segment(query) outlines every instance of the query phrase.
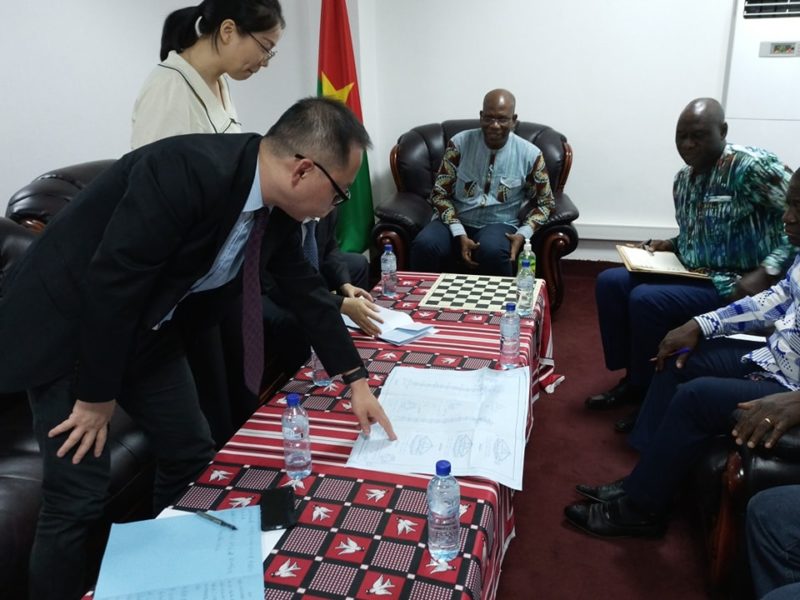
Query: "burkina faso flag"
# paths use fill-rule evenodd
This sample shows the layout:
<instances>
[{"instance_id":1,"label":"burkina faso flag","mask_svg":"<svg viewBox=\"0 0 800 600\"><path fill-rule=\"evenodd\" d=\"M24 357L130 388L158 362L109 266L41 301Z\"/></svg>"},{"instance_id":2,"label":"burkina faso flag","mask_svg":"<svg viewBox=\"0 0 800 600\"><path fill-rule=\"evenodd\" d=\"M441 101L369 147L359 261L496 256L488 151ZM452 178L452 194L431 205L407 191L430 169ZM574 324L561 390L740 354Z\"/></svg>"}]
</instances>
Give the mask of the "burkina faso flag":
<instances>
[{"instance_id":1,"label":"burkina faso flag","mask_svg":"<svg viewBox=\"0 0 800 600\"><path fill-rule=\"evenodd\" d=\"M322 0L321 13L319 56L318 95L336 99L346 104L363 123L354 56L347 11L346 0ZM363 252L368 246L370 232L374 222L372 196L367 155L365 151L361 167L351 188L351 199L338 207L338 225L337 236L342 250L349 252Z\"/></svg>"}]
</instances>

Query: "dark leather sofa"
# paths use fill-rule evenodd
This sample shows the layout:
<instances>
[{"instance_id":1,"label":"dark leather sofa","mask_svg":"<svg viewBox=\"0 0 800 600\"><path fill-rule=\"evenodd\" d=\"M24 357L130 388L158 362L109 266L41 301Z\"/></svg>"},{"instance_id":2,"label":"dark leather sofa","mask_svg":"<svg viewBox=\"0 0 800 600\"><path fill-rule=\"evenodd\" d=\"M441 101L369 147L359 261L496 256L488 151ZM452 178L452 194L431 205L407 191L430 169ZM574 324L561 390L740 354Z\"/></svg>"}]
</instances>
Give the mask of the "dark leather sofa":
<instances>
[{"instance_id":1,"label":"dark leather sofa","mask_svg":"<svg viewBox=\"0 0 800 600\"><path fill-rule=\"evenodd\" d=\"M373 243L379 254L386 243L392 244L396 253L399 270L408 269L408 254L412 240L430 220L433 213L429 198L447 143L458 132L479 127L478 118L446 121L418 126L403 134L390 152L390 164L397 192L378 205L375 211L378 221L372 232ZM537 258L537 276L546 280L551 311L556 311L563 299L564 289L560 263L560 258L576 250L579 236L572 223L580 214L564 189L572 165L572 150L565 136L546 125L520 121L515 130L516 134L533 143L542 151L549 173L556 206L548 221L534 233L531 242Z\"/></svg>"},{"instance_id":2,"label":"dark leather sofa","mask_svg":"<svg viewBox=\"0 0 800 600\"><path fill-rule=\"evenodd\" d=\"M32 545L39 508L42 469L38 446L32 431L32 419L25 392L20 392L0 397L0 599L27 597L27 562ZM52 218L100 173L112 164L114 160L99 160L56 169L41 175L15 193L9 200L5 218L0 217L0 289L4 278L22 254ZM133 423L121 408L117 407L111 423L109 446L111 453L111 482L106 524L151 517L152 484L155 464L144 435ZM268 357L262 388L262 397L268 396L286 380L287 376ZM230 434L255 410L257 400L253 398L234 415L227 412L232 421L224 423ZM99 562L105 536L101 526L96 537L96 555ZM217 364L208 364L208 372L221 368ZM239 321L234 320L233 327L240 331ZM217 440L220 446L227 438Z\"/></svg>"},{"instance_id":3,"label":"dark leather sofa","mask_svg":"<svg viewBox=\"0 0 800 600\"><path fill-rule=\"evenodd\" d=\"M0 533L0 598L27 598L27 564L33 541L40 503L42 467L38 446L32 430L32 418L26 395L23 391L0 396ZM122 410L118 408L111 422L111 432L108 444L111 452L111 470L110 499L107 510L108 521L124 521L149 516L154 462L143 435ZM0 217L0 285L16 261L35 239L36 232L9 219ZM102 549L103 532L101 527L94 549L98 556ZM58 195L49 195L47 200L57 206ZM9 213L13 215L13 206L9 206ZM7 348L3 351L13 352L13 348ZM27 198L33 205L30 193Z\"/></svg>"},{"instance_id":4,"label":"dark leather sofa","mask_svg":"<svg viewBox=\"0 0 800 600\"><path fill-rule=\"evenodd\" d=\"M706 538L709 561L709 581L713 597L737 600L749 600L753 598L748 569L744 534L746 509L750 498L761 491L772 487L800 484L800 425L785 432L772 449L767 449L760 445L752 449L736 446L728 435L715 439L710 449L694 470L691 489L698 505Z\"/></svg>"}]
</instances>

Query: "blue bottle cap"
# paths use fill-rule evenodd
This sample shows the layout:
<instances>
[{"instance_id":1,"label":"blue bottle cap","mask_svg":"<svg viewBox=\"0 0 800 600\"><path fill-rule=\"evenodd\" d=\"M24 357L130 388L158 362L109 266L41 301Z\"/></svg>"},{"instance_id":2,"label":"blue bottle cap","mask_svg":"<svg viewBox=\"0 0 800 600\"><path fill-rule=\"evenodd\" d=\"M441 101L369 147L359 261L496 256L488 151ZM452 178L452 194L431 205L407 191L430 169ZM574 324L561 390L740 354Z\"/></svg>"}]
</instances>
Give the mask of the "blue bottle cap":
<instances>
[{"instance_id":1,"label":"blue bottle cap","mask_svg":"<svg viewBox=\"0 0 800 600\"><path fill-rule=\"evenodd\" d=\"M392 251L392 245L387 243L387 244L384 245L384 250L387 251Z\"/></svg>"},{"instance_id":2,"label":"blue bottle cap","mask_svg":"<svg viewBox=\"0 0 800 600\"><path fill-rule=\"evenodd\" d=\"M287 395L286 399L288 407L294 407L299 406L300 402L300 395L296 393L292 393Z\"/></svg>"},{"instance_id":3,"label":"blue bottle cap","mask_svg":"<svg viewBox=\"0 0 800 600\"><path fill-rule=\"evenodd\" d=\"M451 471L451 465L449 461L445 460L440 460L436 462L436 476L446 476L450 475Z\"/></svg>"},{"instance_id":4,"label":"blue bottle cap","mask_svg":"<svg viewBox=\"0 0 800 600\"><path fill-rule=\"evenodd\" d=\"M528 259L523 259L521 263L522 267L525 268L529 268L530 266L530 260Z\"/></svg>"},{"instance_id":5,"label":"blue bottle cap","mask_svg":"<svg viewBox=\"0 0 800 600\"><path fill-rule=\"evenodd\" d=\"M516 303L512 302L508 302L506 305L506 311L510 312L514 312L516 308Z\"/></svg>"}]
</instances>

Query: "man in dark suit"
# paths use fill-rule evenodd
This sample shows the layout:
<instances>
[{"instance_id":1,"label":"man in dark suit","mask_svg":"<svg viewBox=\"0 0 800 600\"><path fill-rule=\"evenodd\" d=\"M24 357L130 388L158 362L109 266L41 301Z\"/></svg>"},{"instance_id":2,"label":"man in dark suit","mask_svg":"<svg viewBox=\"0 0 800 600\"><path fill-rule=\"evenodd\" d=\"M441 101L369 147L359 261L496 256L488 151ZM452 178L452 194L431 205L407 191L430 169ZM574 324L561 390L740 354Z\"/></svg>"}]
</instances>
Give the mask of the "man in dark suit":
<instances>
[{"instance_id":1,"label":"man in dark suit","mask_svg":"<svg viewBox=\"0 0 800 600\"><path fill-rule=\"evenodd\" d=\"M323 217L348 196L344 189L354 180L370 137L349 110L337 101L309 98L292 106L265 135L194 135L169 138L126 154L62 210L28 251L0 291L0 345L16 349L0 362L0 392L27 388L44 462L43 501L31 561L31 590L34 598L79 598L84 590L85 544L89 526L102 516L109 475L109 454L105 446L108 424L117 401L147 434L158 461L153 508L161 510L202 470L214 453L208 427L198 407L196 393L175 322L218 310L240 285L244 299L245 379L255 388L260 380L257 356L262 351L258 269L271 273L330 373L341 373L351 386L353 410L365 435L375 420L394 438L392 427L366 382L366 372L322 277L303 259L298 222L309 216ZM255 290L259 326L247 319Z\"/></svg>"},{"instance_id":2,"label":"man in dark suit","mask_svg":"<svg viewBox=\"0 0 800 600\"><path fill-rule=\"evenodd\" d=\"M361 254L341 252L335 236L338 215L335 208L329 215L320 219L308 218L302 224L302 243L304 254L309 263L323 276L329 290L335 291L334 300L341 312L357 323L368 336L380 333L379 324L384 321L379 317L372 297L366 289L368 285L368 260ZM282 344L271 353L267 345L267 353L272 354L284 373L293 374L309 359L310 344L293 313L288 299L278 288L270 275L266 274L263 281L265 294L263 299L264 319L266 338L282 339Z\"/></svg>"}]
</instances>

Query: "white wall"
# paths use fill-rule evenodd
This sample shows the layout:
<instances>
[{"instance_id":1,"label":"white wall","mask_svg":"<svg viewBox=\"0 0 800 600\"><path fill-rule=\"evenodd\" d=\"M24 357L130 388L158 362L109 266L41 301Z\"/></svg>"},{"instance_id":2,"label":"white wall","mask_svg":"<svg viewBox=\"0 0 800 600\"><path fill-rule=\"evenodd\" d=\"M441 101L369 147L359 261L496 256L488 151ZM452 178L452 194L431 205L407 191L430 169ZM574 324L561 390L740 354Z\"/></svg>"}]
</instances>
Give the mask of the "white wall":
<instances>
[{"instance_id":1,"label":"white wall","mask_svg":"<svg viewBox=\"0 0 800 600\"><path fill-rule=\"evenodd\" d=\"M40 173L50 169L90 160L118 157L130 148L130 113L140 86L157 63L163 20L170 11L188 5L188 0L138 0L134 2L99 0L70 0L66 2L15 3L13 15L5 3L0 11L6 27L0 39L0 53L4 58L4 92L0 97L0 112L3 116L0 153L0 214L4 213L9 196ZM231 82L232 91L245 130L263 131L298 97L316 94L316 77L319 1L283 1L288 26L272 66L245 82Z\"/></svg>"},{"instance_id":2,"label":"white wall","mask_svg":"<svg viewBox=\"0 0 800 600\"><path fill-rule=\"evenodd\" d=\"M406 0L401 1L349 0L365 122L376 144L369 161L377 200L393 190L387 156L398 135L416 124L477 115L484 92L494 87L507 87L517 95L519 118L548 124L565 133L574 147L575 158L567 189L582 212L578 225L582 237L639 239L645 231L669 231L673 225L670 185L681 163L673 144L675 120L685 103L695 96L722 96L734 0L616 0L607 3L594 0L494 0ZM117 156L128 150L131 106L143 80L156 63L163 16L185 1L109 2L105 0L73 0L65 3L19 3L4 22L8 25L0 42L7 64L5 93L0 100L4 120L0 164L0 211L11 193L45 170L87 160ZM249 81L232 84L235 100L246 129L264 131L294 99L315 93L320 0L283 0L288 26L272 66ZM733 127L730 138L738 141Z\"/></svg>"},{"instance_id":3,"label":"white wall","mask_svg":"<svg viewBox=\"0 0 800 600\"><path fill-rule=\"evenodd\" d=\"M375 57L362 65L361 89L378 88L374 96L366 98L365 108L380 160L371 161L379 199L392 190L386 157L397 136L414 125L450 118L477 117L484 93L494 87L506 87L516 94L519 118L549 124L566 135L574 148L574 164L566 189L582 212L577 226L583 238L644 239L674 230L671 180L682 163L674 147L674 128L679 112L694 96L722 97L733 0L615 0L609 3L592 0L527 1L499 0L489 3L477 0L406 0L402 2L359 2L374 5Z\"/></svg>"}]
</instances>

